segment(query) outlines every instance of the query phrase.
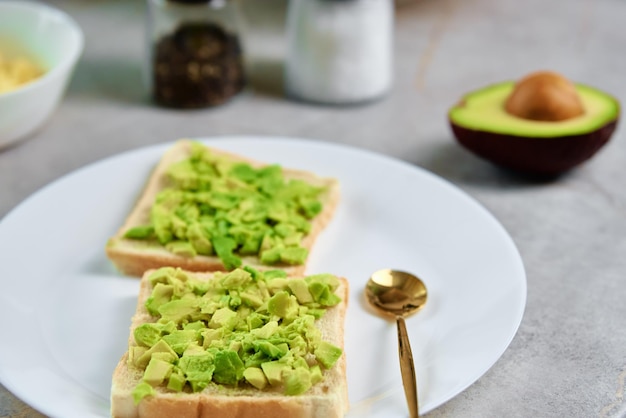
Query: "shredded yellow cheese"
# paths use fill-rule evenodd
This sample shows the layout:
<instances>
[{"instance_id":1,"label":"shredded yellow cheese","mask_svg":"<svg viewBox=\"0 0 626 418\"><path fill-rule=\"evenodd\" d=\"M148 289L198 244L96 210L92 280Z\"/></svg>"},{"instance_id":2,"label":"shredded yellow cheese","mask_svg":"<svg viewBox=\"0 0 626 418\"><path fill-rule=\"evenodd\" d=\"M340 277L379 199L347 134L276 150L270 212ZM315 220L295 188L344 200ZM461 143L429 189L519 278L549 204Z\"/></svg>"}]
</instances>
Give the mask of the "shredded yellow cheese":
<instances>
[{"instance_id":1,"label":"shredded yellow cheese","mask_svg":"<svg viewBox=\"0 0 626 418\"><path fill-rule=\"evenodd\" d=\"M5 55L0 50L0 94L12 91L27 83L36 79L43 75L43 69L31 60L22 56L11 58Z\"/></svg>"}]
</instances>

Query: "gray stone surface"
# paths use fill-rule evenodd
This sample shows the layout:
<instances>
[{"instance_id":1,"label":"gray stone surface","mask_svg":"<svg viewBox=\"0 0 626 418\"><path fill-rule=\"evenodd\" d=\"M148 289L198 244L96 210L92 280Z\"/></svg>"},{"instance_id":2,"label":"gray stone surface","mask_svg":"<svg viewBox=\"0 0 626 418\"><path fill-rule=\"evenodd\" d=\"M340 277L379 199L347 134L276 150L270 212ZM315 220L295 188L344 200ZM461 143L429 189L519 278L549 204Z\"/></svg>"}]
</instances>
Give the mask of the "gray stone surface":
<instances>
[{"instance_id":1,"label":"gray stone surface","mask_svg":"<svg viewBox=\"0 0 626 418\"><path fill-rule=\"evenodd\" d=\"M626 285L626 188L623 181L626 164L626 143L623 129L619 128L611 142L590 162L553 182L533 182L492 167L456 145L447 126L446 111L464 92L499 80L517 78L535 69L552 69L612 93L623 102L626 97L626 2L619 0L406 0L398 3L395 50L395 87L383 101L366 106L343 108L313 106L290 102L282 96L280 67L283 51L283 1L243 1L249 35L247 45L253 86L234 102L217 109L184 112L159 109L149 104L141 84L144 2L137 0L57 0L48 2L72 14L85 30L86 48L64 101L46 125L25 141L0 153L0 218L40 187L84 165L129 149L169 141L179 137L230 134L258 134L303 137L358 146L409 161L446 178L478 200L495 215L512 236L524 260L528 279L528 297L525 315L517 335L500 360L470 388L431 413L429 417L626 417L624 398L626 375ZM0 386L0 416L40 416Z\"/></svg>"}]
</instances>

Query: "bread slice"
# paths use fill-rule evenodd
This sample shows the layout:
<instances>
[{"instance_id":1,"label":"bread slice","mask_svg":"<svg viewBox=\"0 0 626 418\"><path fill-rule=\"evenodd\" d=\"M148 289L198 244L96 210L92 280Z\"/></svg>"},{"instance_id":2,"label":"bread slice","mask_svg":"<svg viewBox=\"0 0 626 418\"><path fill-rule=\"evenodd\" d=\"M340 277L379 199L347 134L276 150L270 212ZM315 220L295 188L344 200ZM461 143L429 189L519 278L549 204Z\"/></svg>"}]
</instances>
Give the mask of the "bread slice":
<instances>
[{"instance_id":1,"label":"bread slice","mask_svg":"<svg viewBox=\"0 0 626 418\"><path fill-rule=\"evenodd\" d=\"M111 413L113 418L210 418L214 417L227 418L336 418L343 417L349 409L346 374L345 351L332 368L325 370L323 379L301 395L286 396L279 389L269 387L263 390L255 389L250 386L235 388L214 384L197 393L184 392L180 393L171 392L164 388L157 387L155 395L143 398L136 406L131 393L142 377L142 370L128 364L128 352L123 355L113 374L111 394ZM330 309L314 324L321 330L322 339L343 349L344 345L344 325L349 293L348 281L344 278L339 278L340 284L335 292L343 301ZM134 329L145 322L154 322L155 318L151 316L144 305L152 290L147 271L142 279L136 312L132 319L130 329L129 346L136 345L133 336ZM195 279L212 280L214 273L191 273Z\"/></svg>"},{"instance_id":2,"label":"bread slice","mask_svg":"<svg viewBox=\"0 0 626 418\"><path fill-rule=\"evenodd\" d=\"M150 210L157 194L170 183L166 175L167 168L172 164L188 157L192 146L192 140L180 140L165 153L148 180L144 190L125 222L115 235L108 242L106 248L107 255L119 271L127 275L140 277L145 271L165 266L179 267L189 271L223 271L227 269L217 256L208 256L198 255L190 258L176 255L157 243L124 238L124 233L131 228L148 224L150 219ZM322 187L326 190L319 196L324 209L311 222L311 231L302 239L301 246L310 251L317 237L332 219L340 197L339 182L333 178L322 178L311 172L283 168L284 178L302 180L316 187ZM234 161L246 162L256 169L267 165L263 163L210 147L212 154L230 158ZM285 270L290 275L303 275L307 263L300 265L277 264L269 267ZM262 265L257 256L242 256L242 264L259 269L267 269L269 266Z\"/></svg>"}]
</instances>

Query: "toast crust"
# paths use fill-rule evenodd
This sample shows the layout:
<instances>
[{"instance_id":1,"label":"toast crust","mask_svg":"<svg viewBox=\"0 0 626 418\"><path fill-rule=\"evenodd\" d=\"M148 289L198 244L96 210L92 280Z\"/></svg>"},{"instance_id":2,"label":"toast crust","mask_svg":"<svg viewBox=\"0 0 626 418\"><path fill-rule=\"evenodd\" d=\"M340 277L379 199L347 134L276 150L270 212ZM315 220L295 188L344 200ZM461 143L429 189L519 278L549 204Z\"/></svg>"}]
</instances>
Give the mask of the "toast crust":
<instances>
[{"instance_id":1,"label":"toast crust","mask_svg":"<svg viewBox=\"0 0 626 418\"><path fill-rule=\"evenodd\" d=\"M142 371L128 364L128 352L123 355L113 373L111 395L111 413L113 418L165 418L170 417L193 418L210 418L214 417L233 418L342 418L349 409L346 375L345 351L332 368L324 371L324 379L303 394L294 396L285 395L277 389L270 388L263 390L246 387L235 388L212 384L201 392L195 393L172 393L163 388L156 388L157 394L143 399L138 405L134 404L132 393L135 386L141 381ZM345 278L340 278L340 285L336 292L342 299L341 303L327 311L316 323L322 334L323 339L339 347L344 348L344 324L349 294L349 284ZM156 319L150 315L145 307L145 301L150 296L152 288L147 278L150 272L146 272L141 281L137 307L130 326L129 346L136 345L132 336L135 328L146 322L152 322ZM212 273L194 273L194 277L206 280L211 280Z\"/></svg>"},{"instance_id":2,"label":"toast crust","mask_svg":"<svg viewBox=\"0 0 626 418\"><path fill-rule=\"evenodd\" d=\"M122 226L106 245L106 254L120 272L130 276L141 277L145 271L165 266L178 267L188 271L198 272L225 271L225 267L218 257L198 255L191 258L183 257L170 252L160 245L144 241L128 239L123 236L129 228L149 223L151 206L157 194L170 183L165 174L170 165L187 157L191 151L192 140L180 140L165 153L149 178L145 187L137 202ZM319 187L325 187L325 191L320 198L324 209L312 220L310 233L304 237L301 245L310 252L318 236L329 223L334 215L340 196L339 182L333 178L323 178L306 171L282 168L285 179L299 179ZM243 256L241 265L247 265L261 270L271 268L283 269L290 276L304 275L306 264L296 265L277 264L270 266L262 265L257 256ZM268 165L263 163L217 149L208 147L214 155L223 156L235 161L245 162L256 168Z\"/></svg>"}]
</instances>

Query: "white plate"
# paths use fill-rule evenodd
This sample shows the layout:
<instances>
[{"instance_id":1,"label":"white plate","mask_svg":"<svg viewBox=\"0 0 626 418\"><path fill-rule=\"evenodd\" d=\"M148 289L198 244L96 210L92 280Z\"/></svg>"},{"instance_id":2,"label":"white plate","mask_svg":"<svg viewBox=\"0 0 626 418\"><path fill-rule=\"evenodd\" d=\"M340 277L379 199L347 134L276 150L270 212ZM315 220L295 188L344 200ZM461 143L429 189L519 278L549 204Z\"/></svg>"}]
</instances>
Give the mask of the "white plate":
<instances>
[{"instance_id":1,"label":"white plate","mask_svg":"<svg viewBox=\"0 0 626 418\"><path fill-rule=\"evenodd\" d=\"M483 207L449 183L415 166L367 151L327 143L283 138L231 137L206 140L208 144L262 160L313 171L340 179L343 197L335 217L316 243L307 273L327 271L347 277L351 283L350 305L346 321L346 346L349 395L352 406L350 416L406 417L398 360L395 324L375 317L366 311L362 290L370 273L381 268L390 267L414 272L425 280L430 294L423 312L407 320L416 364L421 411L427 412L447 401L472 384L497 361L511 341L522 319L526 297L526 282L523 264L513 242L500 224ZM0 224L0 330L0 382L20 398L46 415L68 418L108 417L111 373L126 348L130 318L135 308L138 281L118 275L103 253L107 239L116 231L131 208L154 164L169 144L124 153L76 171L40 190L7 215Z\"/></svg>"}]
</instances>

